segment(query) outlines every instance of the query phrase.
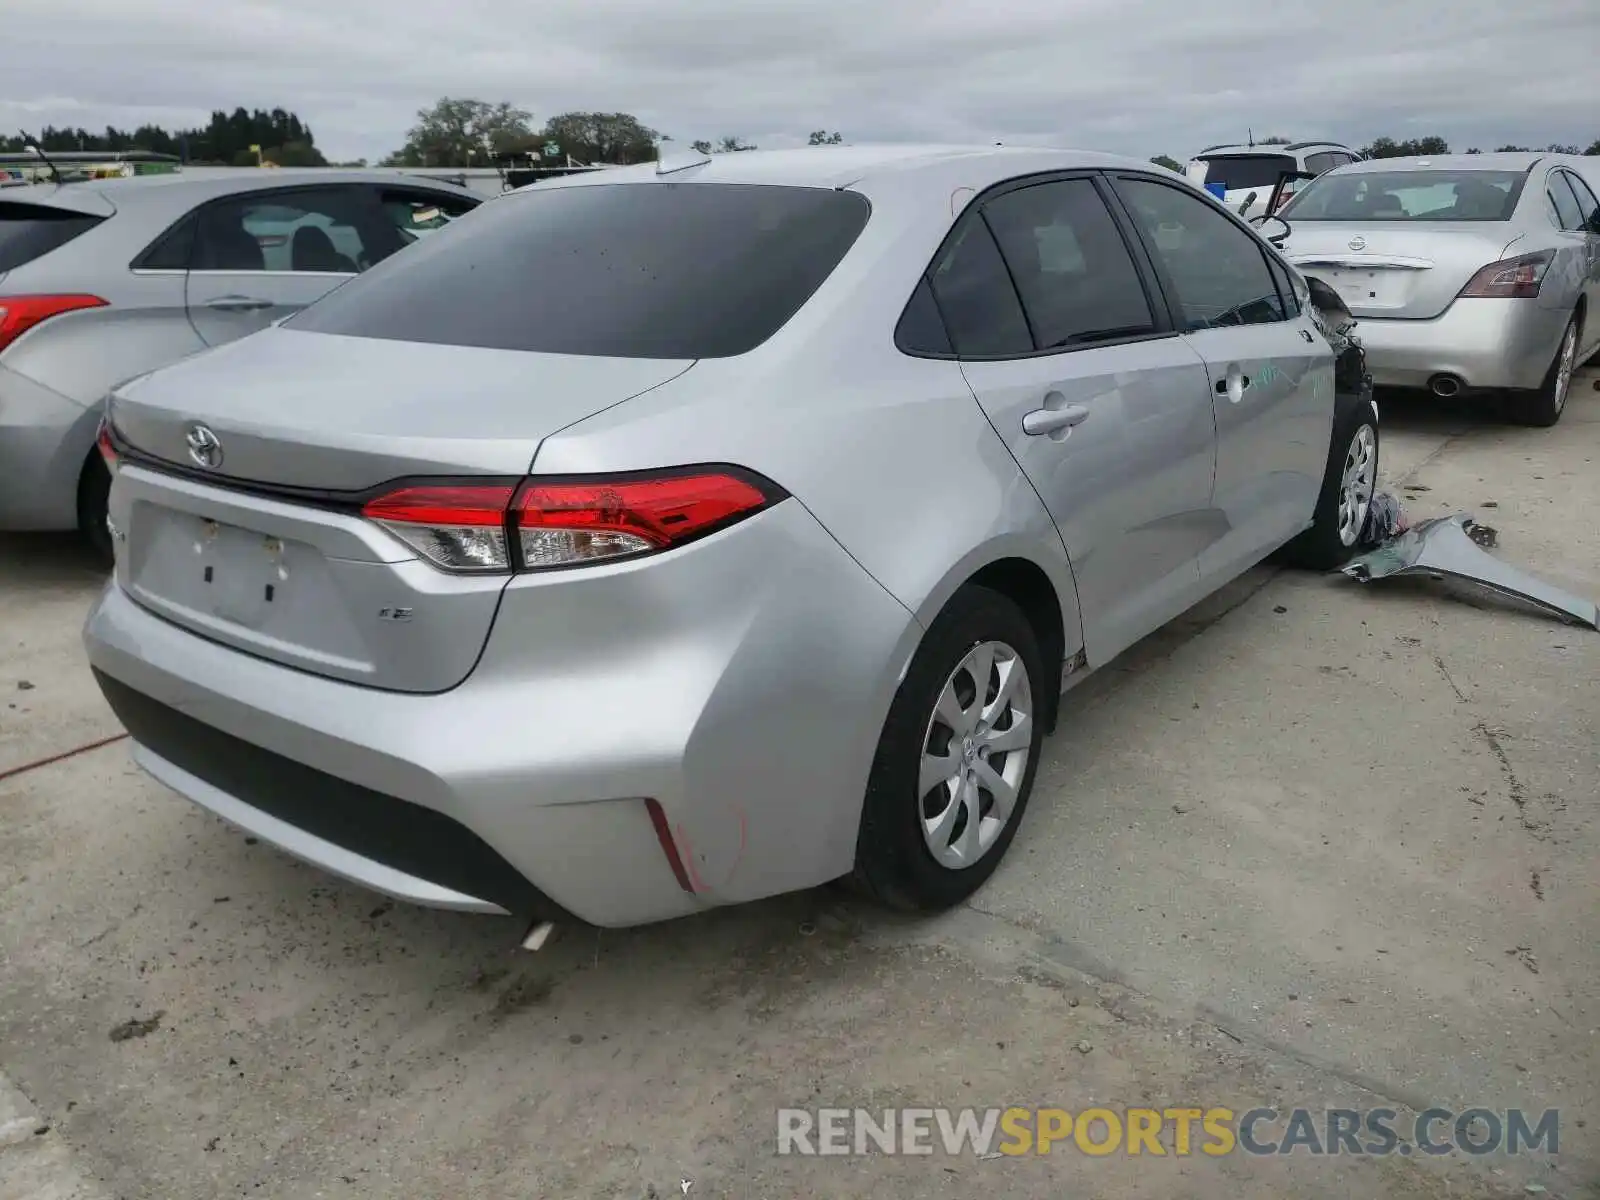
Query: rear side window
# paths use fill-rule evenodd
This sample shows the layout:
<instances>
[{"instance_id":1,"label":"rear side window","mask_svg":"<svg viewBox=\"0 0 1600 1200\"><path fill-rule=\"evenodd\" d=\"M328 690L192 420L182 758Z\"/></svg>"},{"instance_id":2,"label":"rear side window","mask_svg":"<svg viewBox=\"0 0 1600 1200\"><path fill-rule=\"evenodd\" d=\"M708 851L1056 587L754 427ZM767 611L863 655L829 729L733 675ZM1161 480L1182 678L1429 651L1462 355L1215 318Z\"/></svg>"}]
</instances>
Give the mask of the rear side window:
<instances>
[{"instance_id":1,"label":"rear side window","mask_svg":"<svg viewBox=\"0 0 1600 1200\"><path fill-rule=\"evenodd\" d=\"M429 235L379 269L332 293L287 322L298 329L342 335L549 353L636 358L692 359L738 356L765 342L799 310L841 261L864 227L871 209L859 193L792 186L649 182L535 189L503 197L460 222Z\"/></svg>"},{"instance_id":2,"label":"rear side window","mask_svg":"<svg viewBox=\"0 0 1600 1200\"><path fill-rule=\"evenodd\" d=\"M153 242L131 265L135 270L168 271L183 271L189 268L198 218L195 214L191 213Z\"/></svg>"},{"instance_id":3,"label":"rear side window","mask_svg":"<svg viewBox=\"0 0 1600 1200\"><path fill-rule=\"evenodd\" d=\"M1136 268L1118 228L1094 184L1088 178L1038 184L1002 194L988 203L984 210L1028 314L1039 350L1064 348L1150 334L1155 328L1153 316Z\"/></svg>"},{"instance_id":4,"label":"rear side window","mask_svg":"<svg viewBox=\"0 0 1600 1200\"><path fill-rule=\"evenodd\" d=\"M104 218L47 206L13 202L0 202L0 272L6 272L38 259L73 240L98 224Z\"/></svg>"},{"instance_id":5,"label":"rear side window","mask_svg":"<svg viewBox=\"0 0 1600 1200\"><path fill-rule=\"evenodd\" d=\"M1562 172L1552 172L1547 183L1547 193L1554 208L1560 229L1576 232L1583 230L1586 222L1577 198L1567 181L1568 177Z\"/></svg>"},{"instance_id":6,"label":"rear side window","mask_svg":"<svg viewBox=\"0 0 1600 1200\"><path fill-rule=\"evenodd\" d=\"M280 193L251 193L211 203L201 210L191 270L226 272L286 272L355 275L399 247L393 232L382 238L374 235L379 228L364 189L331 187Z\"/></svg>"},{"instance_id":7,"label":"rear side window","mask_svg":"<svg viewBox=\"0 0 1600 1200\"><path fill-rule=\"evenodd\" d=\"M1582 178L1573 173L1568 173L1564 176L1577 197L1584 220L1583 228L1588 232L1600 234L1600 201Z\"/></svg>"},{"instance_id":8,"label":"rear side window","mask_svg":"<svg viewBox=\"0 0 1600 1200\"><path fill-rule=\"evenodd\" d=\"M985 220L971 219L933 269L929 280L956 354L964 356L994 356L1033 353L1033 339L1009 272Z\"/></svg>"},{"instance_id":9,"label":"rear side window","mask_svg":"<svg viewBox=\"0 0 1600 1200\"><path fill-rule=\"evenodd\" d=\"M1223 155L1206 159L1207 164L1206 183L1222 183L1228 191L1247 189L1270 189L1275 186L1283 172L1294 172L1298 170L1297 159L1287 155Z\"/></svg>"},{"instance_id":10,"label":"rear side window","mask_svg":"<svg viewBox=\"0 0 1600 1200\"><path fill-rule=\"evenodd\" d=\"M925 278L918 286L901 317L896 330L896 344L902 351L913 354L946 355L953 353L953 348L928 282Z\"/></svg>"},{"instance_id":11,"label":"rear side window","mask_svg":"<svg viewBox=\"0 0 1600 1200\"><path fill-rule=\"evenodd\" d=\"M443 228L453 220L477 206L470 201L462 198L417 191L384 189L380 195L380 204L384 214L396 227L404 244L409 245L425 236Z\"/></svg>"}]
</instances>

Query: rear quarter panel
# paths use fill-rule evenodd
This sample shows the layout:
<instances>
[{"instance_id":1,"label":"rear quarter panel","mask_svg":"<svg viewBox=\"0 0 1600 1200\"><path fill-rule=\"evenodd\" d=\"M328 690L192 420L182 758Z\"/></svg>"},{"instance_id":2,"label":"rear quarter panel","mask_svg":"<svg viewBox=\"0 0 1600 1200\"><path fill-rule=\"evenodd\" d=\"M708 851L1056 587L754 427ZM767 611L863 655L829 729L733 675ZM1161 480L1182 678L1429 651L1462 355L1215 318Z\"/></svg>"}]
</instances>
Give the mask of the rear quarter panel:
<instances>
[{"instance_id":1,"label":"rear quarter panel","mask_svg":"<svg viewBox=\"0 0 1600 1200\"><path fill-rule=\"evenodd\" d=\"M951 205L928 205L926 189L914 194L887 184L869 195L875 215L846 259L795 318L764 346L736 359L703 360L673 382L567 428L543 442L532 466L539 474L639 469L697 462L731 462L761 472L795 494L853 557L925 627L964 581L991 561L1022 557L1040 566L1055 586L1064 616L1066 653L1081 648L1081 629L1070 565L1049 513L984 415L955 362L907 357L893 345L893 330L916 282L951 223L951 211L987 181L975 181L974 187L952 189Z\"/></svg>"}]
</instances>

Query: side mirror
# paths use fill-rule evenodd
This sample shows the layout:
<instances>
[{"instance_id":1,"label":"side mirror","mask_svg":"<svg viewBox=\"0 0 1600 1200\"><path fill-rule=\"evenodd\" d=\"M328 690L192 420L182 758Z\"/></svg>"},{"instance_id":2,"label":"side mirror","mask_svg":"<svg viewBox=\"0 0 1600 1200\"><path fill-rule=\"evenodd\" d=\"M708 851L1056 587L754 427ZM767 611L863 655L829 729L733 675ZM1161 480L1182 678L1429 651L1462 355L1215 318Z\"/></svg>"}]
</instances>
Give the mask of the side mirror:
<instances>
[{"instance_id":1,"label":"side mirror","mask_svg":"<svg viewBox=\"0 0 1600 1200\"><path fill-rule=\"evenodd\" d=\"M1240 205L1238 211L1242 215L1248 213L1257 198L1258 192L1252 191L1247 194L1244 200Z\"/></svg>"},{"instance_id":2,"label":"side mirror","mask_svg":"<svg viewBox=\"0 0 1600 1200\"><path fill-rule=\"evenodd\" d=\"M1276 215L1262 214L1250 219L1249 223L1258 230L1261 236L1277 247L1281 249L1292 232L1292 228L1288 222Z\"/></svg>"}]
</instances>

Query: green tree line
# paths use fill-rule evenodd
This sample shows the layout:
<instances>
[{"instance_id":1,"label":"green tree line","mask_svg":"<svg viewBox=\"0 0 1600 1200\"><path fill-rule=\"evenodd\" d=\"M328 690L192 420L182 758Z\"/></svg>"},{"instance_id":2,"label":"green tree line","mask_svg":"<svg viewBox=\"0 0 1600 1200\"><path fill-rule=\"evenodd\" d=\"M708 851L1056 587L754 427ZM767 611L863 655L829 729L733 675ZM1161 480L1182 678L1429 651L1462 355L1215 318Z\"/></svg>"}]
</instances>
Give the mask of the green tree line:
<instances>
[{"instance_id":1,"label":"green tree line","mask_svg":"<svg viewBox=\"0 0 1600 1200\"><path fill-rule=\"evenodd\" d=\"M260 146L260 159L283 166L327 166L327 160L316 147L312 129L293 112L280 108L248 111L239 106L230 113L221 110L213 111L207 126L170 131L150 123L129 131L111 127L95 132L83 129L47 126L34 135L45 152L139 150L177 156L193 164L257 165L257 153L250 148ZM16 152L25 148L21 137L0 138L0 150Z\"/></svg>"}]
</instances>

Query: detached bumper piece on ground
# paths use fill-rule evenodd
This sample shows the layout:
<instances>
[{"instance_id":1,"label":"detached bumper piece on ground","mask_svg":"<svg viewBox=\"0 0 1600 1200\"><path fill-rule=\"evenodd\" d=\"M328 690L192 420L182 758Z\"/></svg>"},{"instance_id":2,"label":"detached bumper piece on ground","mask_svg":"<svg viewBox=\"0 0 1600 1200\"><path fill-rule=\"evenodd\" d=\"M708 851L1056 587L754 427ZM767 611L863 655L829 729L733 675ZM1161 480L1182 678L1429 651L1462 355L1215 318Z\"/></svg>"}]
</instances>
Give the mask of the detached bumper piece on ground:
<instances>
[{"instance_id":1,"label":"detached bumper piece on ground","mask_svg":"<svg viewBox=\"0 0 1600 1200\"><path fill-rule=\"evenodd\" d=\"M1403 575L1420 575L1458 580L1483 587L1497 594L1517 598L1546 611L1594 629L1600 629L1600 612L1594 602L1576 597L1488 554L1473 534L1490 532L1464 513L1422 521L1400 532L1374 549L1354 559L1343 568L1344 573L1362 583ZM1482 542L1493 544L1493 537L1482 537Z\"/></svg>"}]
</instances>

